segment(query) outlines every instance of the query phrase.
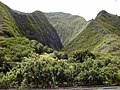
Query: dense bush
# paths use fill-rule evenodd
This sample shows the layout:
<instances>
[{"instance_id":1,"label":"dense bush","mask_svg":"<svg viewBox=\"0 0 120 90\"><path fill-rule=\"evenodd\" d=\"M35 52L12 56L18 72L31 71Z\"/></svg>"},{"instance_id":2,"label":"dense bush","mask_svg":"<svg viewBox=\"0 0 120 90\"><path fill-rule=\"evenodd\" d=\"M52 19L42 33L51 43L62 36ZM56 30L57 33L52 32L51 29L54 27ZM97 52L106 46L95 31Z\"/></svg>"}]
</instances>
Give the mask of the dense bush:
<instances>
[{"instance_id":1,"label":"dense bush","mask_svg":"<svg viewBox=\"0 0 120 90\"><path fill-rule=\"evenodd\" d=\"M42 88L51 87L62 86L69 86L88 85L119 85L120 83L120 63L119 58L111 57L113 58L107 58L101 59L100 57L96 59L88 58L82 63L72 62L72 63L67 60L61 59L55 59L51 57L47 57L41 58L38 56L40 55L32 57L27 58L27 57L20 63L18 63L16 67L15 67L9 72L5 75L3 77L1 73L1 75L2 79L0 80L1 86L1 87L10 88L17 87L22 87L26 88L30 87L35 88L39 87Z\"/></svg>"},{"instance_id":2,"label":"dense bush","mask_svg":"<svg viewBox=\"0 0 120 90\"><path fill-rule=\"evenodd\" d=\"M43 88L60 86L64 87L65 86L69 86L90 85L120 85L120 57L118 56L113 55L109 54L94 54L88 51L89 50L83 51L76 51L71 55L69 55L64 52L59 52L42 45L42 44L34 40L29 40L24 37L19 37L21 38L0 38L0 88L36 88L38 87Z\"/></svg>"},{"instance_id":3,"label":"dense bush","mask_svg":"<svg viewBox=\"0 0 120 90\"><path fill-rule=\"evenodd\" d=\"M22 57L29 57L29 54L32 53L36 53L40 54L45 52L48 53L52 53L53 51L54 50L47 47L44 47L42 44L37 42L38 41L32 40L28 40L27 38L23 37L19 37L17 38L0 38L0 54L1 62L4 61L21 61L22 59Z\"/></svg>"},{"instance_id":4,"label":"dense bush","mask_svg":"<svg viewBox=\"0 0 120 90\"><path fill-rule=\"evenodd\" d=\"M84 62L85 59L90 58L95 59L95 55L87 50L85 51L74 51L72 55L72 58L76 60L77 61L82 62L80 63Z\"/></svg>"},{"instance_id":5,"label":"dense bush","mask_svg":"<svg viewBox=\"0 0 120 90\"><path fill-rule=\"evenodd\" d=\"M54 51L54 58L59 59L68 59L68 54L64 52L62 52Z\"/></svg>"},{"instance_id":6,"label":"dense bush","mask_svg":"<svg viewBox=\"0 0 120 90\"><path fill-rule=\"evenodd\" d=\"M13 67L13 64L11 65L12 62L21 62L24 57L31 57L31 55L35 54L33 53L41 54L46 52L47 53L52 53L54 50L44 46L40 43L38 43L38 42L34 40L30 40L24 37L15 37L17 38L12 37L10 38L0 38L0 72L2 72L7 73L5 72L9 71L10 68Z\"/></svg>"},{"instance_id":7,"label":"dense bush","mask_svg":"<svg viewBox=\"0 0 120 90\"><path fill-rule=\"evenodd\" d=\"M65 82L66 82L70 83L69 82L72 77L71 78L71 74L74 74L70 71L72 71L73 66L71 67L66 61L62 60L58 61L54 59L49 58L41 59L37 58L37 61L35 58L31 59L26 58L25 62L23 62L17 65L18 66L14 68L9 72L8 72L6 76L3 77L2 82L2 86L9 87L13 87L21 85L27 87L45 87L49 86L49 87L53 85L62 84Z\"/></svg>"}]
</instances>

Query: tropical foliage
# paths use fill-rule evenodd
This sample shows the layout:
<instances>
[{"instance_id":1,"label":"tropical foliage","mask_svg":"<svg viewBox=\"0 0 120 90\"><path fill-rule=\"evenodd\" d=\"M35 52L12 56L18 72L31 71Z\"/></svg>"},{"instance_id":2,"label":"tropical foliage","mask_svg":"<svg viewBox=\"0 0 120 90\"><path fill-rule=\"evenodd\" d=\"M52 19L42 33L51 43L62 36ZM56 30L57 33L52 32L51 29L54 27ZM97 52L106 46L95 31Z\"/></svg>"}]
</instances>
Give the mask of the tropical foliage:
<instances>
[{"instance_id":1,"label":"tropical foliage","mask_svg":"<svg viewBox=\"0 0 120 90\"><path fill-rule=\"evenodd\" d=\"M119 74L120 66L120 62L119 57L106 56L107 57L103 58L104 56L94 55L96 56L95 58L91 58L91 55L87 54L89 53L84 54L84 61L80 62L77 62L75 58L69 57L69 59L56 59L51 56L53 55L47 54L41 54L41 55L34 53L32 53L32 55L28 57L23 57L21 62L17 62L7 73L1 72L0 75L1 78L0 83L1 87L4 88L42 88L66 86L70 86L89 85L119 85L120 83L120 72Z\"/></svg>"}]
</instances>

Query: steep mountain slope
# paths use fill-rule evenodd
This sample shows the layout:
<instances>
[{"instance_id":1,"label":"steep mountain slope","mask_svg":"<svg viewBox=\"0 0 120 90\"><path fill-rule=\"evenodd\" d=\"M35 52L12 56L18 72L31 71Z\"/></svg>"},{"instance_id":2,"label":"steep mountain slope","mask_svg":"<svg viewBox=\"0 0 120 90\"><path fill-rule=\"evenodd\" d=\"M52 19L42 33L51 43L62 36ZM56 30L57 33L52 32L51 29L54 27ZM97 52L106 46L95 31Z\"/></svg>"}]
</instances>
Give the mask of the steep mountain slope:
<instances>
[{"instance_id":1,"label":"steep mountain slope","mask_svg":"<svg viewBox=\"0 0 120 90\"><path fill-rule=\"evenodd\" d=\"M66 13L59 12L55 12L53 13L45 13L45 14L52 25L54 26L58 33L60 37L61 41L65 47L66 46L76 37L76 36L87 22L86 21L83 17L75 15L73 15Z\"/></svg>"},{"instance_id":2,"label":"steep mountain slope","mask_svg":"<svg viewBox=\"0 0 120 90\"><path fill-rule=\"evenodd\" d=\"M0 26L1 32L1 36L9 36L7 37L12 36L24 36L30 39L33 39L38 41L44 45L48 45L46 46L53 48L57 50L59 50L63 47L62 46L61 42L57 33L50 23L49 23L47 19L42 12L38 11L36 11L32 13L24 13L17 11L11 9L0 2L0 12L1 10L0 15L1 21Z\"/></svg>"},{"instance_id":3,"label":"steep mountain slope","mask_svg":"<svg viewBox=\"0 0 120 90\"><path fill-rule=\"evenodd\" d=\"M17 36L21 36L18 28L14 19L11 15L9 11L9 8L5 5L0 2L0 36L7 37L12 37L10 36L16 37Z\"/></svg>"},{"instance_id":4,"label":"steep mountain slope","mask_svg":"<svg viewBox=\"0 0 120 90\"><path fill-rule=\"evenodd\" d=\"M68 46L64 48L65 51L70 52L74 50L86 50L86 49L94 52L109 53L116 54L120 54L120 17L115 15L110 14L103 10L104 11L99 12L97 16L94 20L89 21L89 23L87 27L73 40L72 41Z\"/></svg>"}]
</instances>

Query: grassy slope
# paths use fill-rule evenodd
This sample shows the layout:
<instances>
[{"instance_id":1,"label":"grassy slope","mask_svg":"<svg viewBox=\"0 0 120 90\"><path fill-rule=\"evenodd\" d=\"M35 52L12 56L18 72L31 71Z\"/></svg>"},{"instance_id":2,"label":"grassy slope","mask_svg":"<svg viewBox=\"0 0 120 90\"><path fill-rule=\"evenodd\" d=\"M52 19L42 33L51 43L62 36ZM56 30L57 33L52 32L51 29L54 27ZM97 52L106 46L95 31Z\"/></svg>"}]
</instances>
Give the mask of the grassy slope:
<instances>
[{"instance_id":1,"label":"grassy slope","mask_svg":"<svg viewBox=\"0 0 120 90\"><path fill-rule=\"evenodd\" d=\"M19 30L17 26L15 21L11 15L9 11L9 8L0 2L0 36L8 37L15 36L13 37L20 36L21 36L19 32Z\"/></svg>"},{"instance_id":2,"label":"grassy slope","mask_svg":"<svg viewBox=\"0 0 120 90\"><path fill-rule=\"evenodd\" d=\"M120 54L120 30L119 32L120 25L116 25L120 22L117 15L117 17L114 15L110 14L106 13L108 14L103 14L103 12L99 13L95 20L91 20L89 25L72 41L68 46L63 49L68 52L72 52L74 50L87 50L85 49L95 52L109 53L107 52L114 54ZM111 22L112 21L114 22Z\"/></svg>"},{"instance_id":3,"label":"grassy slope","mask_svg":"<svg viewBox=\"0 0 120 90\"><path fill-rule=\"evenodd\" d=\"M67 46L77 34L80 30L86 23L86 20L82 17L81 16L73 15L65 13L60 12L56 12L54 13L48 13L44 14L48 17L48 19L53 26L54 26L57 31L64 46Z\"/></svg>"}]
</instances>

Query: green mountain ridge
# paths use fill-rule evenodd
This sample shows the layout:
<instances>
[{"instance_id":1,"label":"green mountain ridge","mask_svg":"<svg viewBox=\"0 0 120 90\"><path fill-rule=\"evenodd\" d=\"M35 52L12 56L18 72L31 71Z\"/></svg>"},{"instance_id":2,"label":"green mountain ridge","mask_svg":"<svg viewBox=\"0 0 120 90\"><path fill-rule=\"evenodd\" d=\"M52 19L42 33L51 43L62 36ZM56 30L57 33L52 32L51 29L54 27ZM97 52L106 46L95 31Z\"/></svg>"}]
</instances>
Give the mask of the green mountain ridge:
<instances>
[{"instance_id":1,"label":"green mountain ridge","mask_svg":"<svg viewBox=\"0 0 120 90\"><path fill-rule=\"evenodd\" d=\"M72 15L67 13L59 12L54 12L52 13L45 13L45 14L47 17L50 23L53 25L57 32L60 38L62 43L63 43L64 46L67 46L79 32L81 28L82 30L83 26L85 26L87 22L83 17L76 15Z\"/></svg>"},{"instance_id":2,"label":"green mountain ridge","mask_svg":"<svg viewBox=\"0 0 120 90\"><path fill-rule=\"evenodd\" d=\"M5 36L9 37L14 36L12 37L17 36L24 36L30 39L39 41L41 44L42 42L42 44L55 49L58 50L60 50L62 47L62 45L58 35L56 31L48 21L47 19L42 12L38 11L36 11L32 13L24 13L10 9L10 8L0 2L1 20L1 36L5 37Z\"/></svg>"},{"instance_id":3,"label":"green mountain ridge","mask_svg":"<svg viewBox=\"0 0 120 90\"><path fill-rule=\"evenodd\" d=\"M120 27L119 23L120 25L120 20L119 16L114 15L110 14L105 11L101 11L94 20L89 21L89 23L86 28L79 33L75 39L74 37L74 39L68 46L64 48L65 51L70 52L76 50L86 50L86 49L91 51L94 52L108 53L117 54L119 55L120 53Z\"/></svg>"}]
</instances>

